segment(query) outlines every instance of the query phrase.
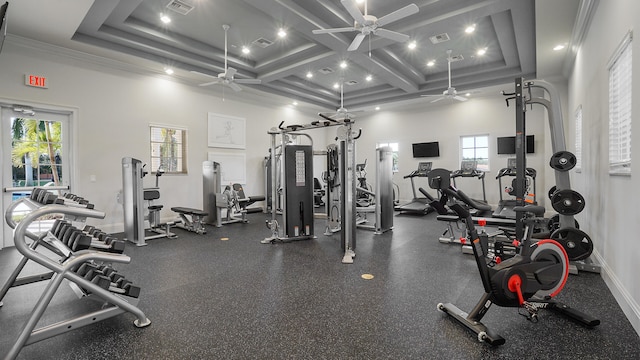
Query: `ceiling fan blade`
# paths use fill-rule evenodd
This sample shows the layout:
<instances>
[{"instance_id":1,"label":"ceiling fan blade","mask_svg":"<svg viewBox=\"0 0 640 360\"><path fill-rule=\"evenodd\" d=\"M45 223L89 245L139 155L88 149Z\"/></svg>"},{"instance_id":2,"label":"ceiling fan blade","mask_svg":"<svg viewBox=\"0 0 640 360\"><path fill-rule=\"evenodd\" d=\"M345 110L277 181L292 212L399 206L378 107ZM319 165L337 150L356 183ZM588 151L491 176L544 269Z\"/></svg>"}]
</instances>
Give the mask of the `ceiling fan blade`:
<instances>
[{"instance_id":1,"label":"ceiling fan blade","mask_svg":"<svg viewBox=\"0 0 640 360\"><path fill-rule=\"evenodd\" d=\"M234 79L234 82L240 84L261 84L261 80L259 79Z\"/></svg>"},{"instance_id":2,"label":"ceiling fan blade","mask_svg":"<svg viewBox=\"0 0 640 360\"><path fill-rule=\"evenodd\" d=\"M350 45L347 49L347 51L353 51L357 50L360 45L365 38L367 36L362 33L359 33L354 39Z\"/></svg>"},{"instance_id":3,"label":"ceiling fan blade","mask_svg":"<svg viewBox=\"0 0 640 360\"><path fill-rule=\"evenodd\" d=\"M190 73L191 73L207 77L213 78L217 78L217 76L212 75L196 71L192 71L194 70L190 71Z\"/></svg>"},{"instance_id":4,"label":"ceiling fan blade","mask_svg":"<svg viewBox=\"0 0 640 360\"><path fill-rule=\"evenodd\" d=\"M341 0L342 4L349 13L354 19L357 22L363 26L366 21L364 17L364 16L359 9L355 1L356 0Z\"/></svg>"},{"instance_id":5,"label":"ceiling fan blade","mask_svg":"<svg viewBox=\"0 0 640 360\"><path fill-rule=\"evenodd\" d=\"M377 28L374 32L376 35L392 40L399 42L405 42L409 40L410 38L408 35L384 29Z\"/></svg>"},{"instance_id":6,"label":"ceiling fan blade","mask_svg":"<svg viewBox=\"0 0 640 360\"><path fill-rule=\"evenodd\" d=\"M333 33L348 32L357 30L353 27L348 27L344 28L340 28L322 29L317 29L312 31L313 34L322 34Z\"/></svg>"},{"instance_id":7,"label":"ceiling fan blade","mask_svg":"<svg viewBox=\"0 0 640 360\"><path fill-rule=\"evenodd\" d=\"M445 99L445 97L441 97L437 98L431 101L431 103L434 103L439 101Z\"/></svg>"},{"instance_id":8,"label":"ceiling fan blade","mask_svg":"<svg viewBox=\"0 0 640 360\"><path fill-rule=\"evenodd\" d=\"M463 101L463 102L468 100L468 98L460 96L456 96L452 97L456 100L461 101Z\"/></svg>"},{"instance_id":9,"label":"ceiling fan blade","mask_svg":"<svg viewBox=\"0 0 640 360\"><path fill-rule=\"evenodd\" d=\"M419 12L418 6L414 4L410 4L389 14L382 17L377 20L377 26L383 26L390 23Z\"/></svg>"},{"instance_id":10,"label":"ceiling fan blade","mask_svg":"<svg viewBox=\"0 0 640 360\"><path fill-rule=\"evenodd\" d=\"M242 88L234 82L228 82L227 85L232 89L237 92L238 92L242 90Z\"/></svg>"},{"instance_id":11,"label":"ceiling fan blade","mask_svg":"<svg viewBox=\"0 0 640 360\"><path fill-rule=\"evenodd\" d=\"M199 84L199 86L207 86L220 83L220 80L215 80L213 81Z\"/></svg>"}]
</instances>

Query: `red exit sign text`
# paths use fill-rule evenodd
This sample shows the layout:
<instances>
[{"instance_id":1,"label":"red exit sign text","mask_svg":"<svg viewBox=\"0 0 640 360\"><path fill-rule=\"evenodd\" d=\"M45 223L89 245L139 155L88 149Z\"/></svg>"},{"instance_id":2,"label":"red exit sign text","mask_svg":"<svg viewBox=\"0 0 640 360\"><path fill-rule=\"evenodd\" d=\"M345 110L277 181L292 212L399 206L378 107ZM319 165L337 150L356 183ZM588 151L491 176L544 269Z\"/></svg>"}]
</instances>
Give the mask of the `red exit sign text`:
<instances>
[{"instance_id":1,"label":"red exit sign text","mask_svg":"<svg viewBox=\"0 0 640 360\"><path fill-rule=\"evenodd\" d=\"M25 85L35 87L43 88L47 88L48 86L48 79L44 76L25 74Z\"/></svg>"}]
</instances>

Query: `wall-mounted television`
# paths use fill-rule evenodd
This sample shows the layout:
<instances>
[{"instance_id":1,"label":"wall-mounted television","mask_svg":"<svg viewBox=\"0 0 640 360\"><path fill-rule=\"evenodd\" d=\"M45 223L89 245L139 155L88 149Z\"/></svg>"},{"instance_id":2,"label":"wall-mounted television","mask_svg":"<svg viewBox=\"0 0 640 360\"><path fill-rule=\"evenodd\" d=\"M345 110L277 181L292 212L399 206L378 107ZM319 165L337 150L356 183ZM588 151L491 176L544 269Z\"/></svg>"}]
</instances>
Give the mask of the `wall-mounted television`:
<instances>
[{"instance_id":1,"label":"wall-mounted television","mask_svg":"<svg viewBox=\"0 0 640 360\"><path fill-rule=\"evenodd\" d=\"M516 152L515 140L515 136L508 137L497 137L497 154L515 154ZM535 142L534 135L526 135L526 153L535 153L535 148L534 146Z\"/></svg>"},{"instance_id":2,"label":"wall-mounted television","mask_svg":"<svg viewBox=\"0 0 640 360\"><path fill-rule=\"evenodd\" d=\"M435 157L440 157L439 148L439 142L426 142L424 143L416 143L412 144L413 152L413 158Z\"/></svg>"}]
</instances>

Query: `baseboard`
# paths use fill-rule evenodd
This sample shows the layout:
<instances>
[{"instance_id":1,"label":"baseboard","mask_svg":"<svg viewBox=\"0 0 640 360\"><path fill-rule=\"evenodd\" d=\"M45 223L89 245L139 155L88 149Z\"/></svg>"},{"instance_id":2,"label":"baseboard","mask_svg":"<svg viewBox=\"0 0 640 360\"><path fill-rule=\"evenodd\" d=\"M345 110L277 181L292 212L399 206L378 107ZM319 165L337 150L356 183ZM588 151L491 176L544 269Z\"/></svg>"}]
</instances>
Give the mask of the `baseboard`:
<instances>
[{"instance_id":1,"label":"baseboard","mask_svg":"<svg viewBox=\"0 0 640 360\"><path fill-rule=\"evenodd\" d=\"M633 298L626 289L623 284L616 275L611 268L597 251L593 251L592 255L601 266L601 275L611 292L638 335L640 335L640 306Z\"/></svg>"}]
</instances>

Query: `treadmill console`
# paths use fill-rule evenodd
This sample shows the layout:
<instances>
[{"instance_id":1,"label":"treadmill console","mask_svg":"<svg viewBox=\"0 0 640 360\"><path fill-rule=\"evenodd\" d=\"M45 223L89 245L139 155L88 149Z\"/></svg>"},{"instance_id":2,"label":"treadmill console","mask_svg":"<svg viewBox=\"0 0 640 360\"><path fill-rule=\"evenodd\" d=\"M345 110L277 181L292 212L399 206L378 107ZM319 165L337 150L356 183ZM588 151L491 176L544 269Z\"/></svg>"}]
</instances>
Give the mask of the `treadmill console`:
<instances>
[{"instance_id":1,"label":"treadmill console","mask_svg":"<svg viewBox=\"0 0 640 360\"><path fill-rule=\"evenodd\" d=\"M428 173L431 171L432 167L432 162L419 162L417 171L415 176L428 176Z\"/></svg>"}]
</instances>

